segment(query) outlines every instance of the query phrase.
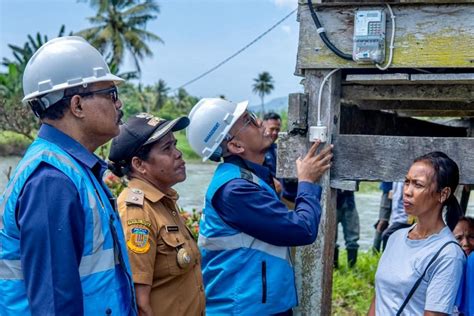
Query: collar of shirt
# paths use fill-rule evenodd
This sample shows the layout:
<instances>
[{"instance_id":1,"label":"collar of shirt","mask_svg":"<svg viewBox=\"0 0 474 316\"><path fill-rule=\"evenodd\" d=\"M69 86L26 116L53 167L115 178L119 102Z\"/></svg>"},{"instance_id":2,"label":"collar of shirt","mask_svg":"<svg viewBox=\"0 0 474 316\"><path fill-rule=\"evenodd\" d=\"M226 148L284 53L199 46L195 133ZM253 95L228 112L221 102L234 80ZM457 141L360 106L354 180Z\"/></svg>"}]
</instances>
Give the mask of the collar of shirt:
<instances>
[{"instance_id":1,"label":"collar of shirt","mask_svg":"<svg viewBox=\"0 0 474 316\"><path fill-rule=\"evenodd\" d=\"M58 129L50 125L46 124L42 124L39 131L38 136L43 139L55 144L65 151L75 159L87 167L92 170L96 177L100 179L107 168L106 162L102 160L94 154L87 150L85 147L75 140Z\"/></svg>"},{"instance_id":2,"label":"collar of shirt","mask_svg":"<svg viewBox=\"0 0 474 316\"><path fill-rule=\"evenodd\" d=\"M132 178L128 183L128 187L142 190L144 194L146 199L153 203L158 201L165 197L175 202L178 200L179 196L175 190L171 188L166 194L162 192L152 184L141 179L136 178Z\"/></svg>"},{"instance_id":3,"label":"collar of shirt","mask_svg":"<svg viewBox=\"0 0 474 316\"><path fill-rule=\"evenodd\" d=\"M224 162L234 164L240 167L248 170L255 174L258 177L264 181L268 184L273 187L273 179L270 170L265 166L258 164L252 162L244 159L238 156L233 155L228 157L224 158Z\"/></svg>"}]
</instances>

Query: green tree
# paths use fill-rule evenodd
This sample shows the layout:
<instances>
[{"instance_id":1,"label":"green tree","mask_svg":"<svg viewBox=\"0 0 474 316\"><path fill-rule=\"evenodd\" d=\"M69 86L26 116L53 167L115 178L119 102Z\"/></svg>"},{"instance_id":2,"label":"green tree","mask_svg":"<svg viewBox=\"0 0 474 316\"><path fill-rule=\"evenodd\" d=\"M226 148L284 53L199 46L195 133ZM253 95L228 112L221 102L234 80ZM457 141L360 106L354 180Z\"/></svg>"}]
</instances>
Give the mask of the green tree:
<instances>
[{"instance_id":1,"label":"green tree","mask_svg":"<svg viewBox=\"0 0 474 316\"><path fill-rule=\"evenodd\" d=\"M261 116L265 114L264 103L264 97L269 94L271 93L271 92L274 88L274 82L272 77L268 72L264 71L265 72L259 73L257 78L254 78L253 91L255 93L261 98L261 104L262 112Z\"/></svg>"},{"instance_id":2,"label":"green tree","mask_svg":"<svg viewBox=\"0 0 474 316\"><path fill-rule=\"evenodd\" d=\"M154 0L135 1L129 0L90 0L90 5L98 10L96 16L87 19L95 26L81 31L77 34L84 37L104 54L111 52L111 58L108 64L122 65L126 50L130 53L134 60L137 71L141 71L139 63L145 56L150 57L154 55L146 42L151 41L162 42L161 38L155 34L146 31L146 24L157 17L156 14L159 13L159 7Z\"/></svg>"},{"instance_id":3,"label":"green tree","mask_svg":"<svg viewBox=\"0 0 474 316\"><path fill-rule=\"evenodd\" d=\"M165 103L165 102L168 98L168 94L170 90L166 83L163 79L159 79L159 81L153 86L153 90L156 94L156 101L155 105L157 111L161 109Z\"/></svg>"},{"instance_id":4,"label":"green tree","mask_svg":"<svg viewBox=\"0 0 474 316\"><path fill-rule=\"evenodd\" d=\"M2 63L3 65L7 67L11 64L14 64L18 66L18 69L22 74L29 60L33 55L42 45L48 41L48 35L43 35L38 32L35 37L29 34L27 35L28 41L23 44L23 47L11 44L8 44L8 46L12 51L14 57L14 61L4 57ZM65 35L65 27L66 26L62 25L58 33L57 37L61 37ZM68 35L72 35L71 31Z\"/></svg>"}]
</instances>

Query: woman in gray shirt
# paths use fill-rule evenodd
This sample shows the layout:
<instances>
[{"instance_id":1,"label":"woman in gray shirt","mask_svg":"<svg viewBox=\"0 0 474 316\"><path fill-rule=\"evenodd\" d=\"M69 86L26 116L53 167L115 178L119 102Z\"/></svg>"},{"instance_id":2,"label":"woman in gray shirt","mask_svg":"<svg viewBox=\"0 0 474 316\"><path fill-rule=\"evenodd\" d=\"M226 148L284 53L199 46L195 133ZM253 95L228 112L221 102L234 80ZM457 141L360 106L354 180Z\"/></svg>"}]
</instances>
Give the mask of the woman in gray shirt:
<instances>
[{"instance_id":1,"label":"woman in gray shirt","mask_svg":"<svg viewBox=\"0 0 474 316\"><path fill-rule=\"evenodd\" d=\"M398 230L389 238L387 246L380 260L376 274L375 282L376 292L368 315L443 315L452 313L462 274L465 260L463 252L457 244L452 232L462 212L454 193L459 181L459 170L457 164L445 154L440 152L433 152L415 159L405 178L403 192L403 204L406 214L417 217L417 223L411 227ZM442 210L446 206L447 210L444 221ZM419 285L415 288L415 284L420 279ZM410 298L409 292L413 292Z\"/></svg>"}]
</instances>

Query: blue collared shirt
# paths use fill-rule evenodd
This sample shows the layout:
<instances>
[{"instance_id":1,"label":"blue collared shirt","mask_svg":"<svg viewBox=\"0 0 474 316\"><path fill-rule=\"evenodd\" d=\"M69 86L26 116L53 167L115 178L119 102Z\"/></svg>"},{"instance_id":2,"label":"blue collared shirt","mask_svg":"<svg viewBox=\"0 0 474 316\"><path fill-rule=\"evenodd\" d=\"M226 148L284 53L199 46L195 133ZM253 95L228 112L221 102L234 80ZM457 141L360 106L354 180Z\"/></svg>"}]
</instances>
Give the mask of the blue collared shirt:
<instances>
[{"instance_id":1,"label":"blue collared shirt","mask_svg":"<svg viewBox=\"0 0 474 316\"><path fill-rule=\"evenodd\" d=\"M256 238L271 244L279 246L295 246L309 244L316 240L321 213L320 198L322 189L319 185L306 182L299 182L295 211L289 211L285 204L278 200L269 192L254 183L244 179L234 179L222 186L216 193L212 201L215 210L228 225ZM271 185L272 177L267 167L247 161L235 156L225 158L225 162L232 163L251 171L261 179Z\"/></svg>"},{"instance_id":2,"label":"blue collared shirt","mask_svg":"<svg viewBox=\"0 0 474 316\"><path fill-rule=\"evenodd\" d=\"M16 210L17 218L20 230L20 243L21 261L30 308L33 315L83 315L82 287L78 268L81 260L84 246L85 219L79 195L73 182L63 173L57 169L42 162L26 182L19 197ZM106 167L106 163L90 152L78 142L50 125L44 124L40 128L38 136L59 146L85 167L90 169L100 182Z\"/></svg>"}]
</instances>

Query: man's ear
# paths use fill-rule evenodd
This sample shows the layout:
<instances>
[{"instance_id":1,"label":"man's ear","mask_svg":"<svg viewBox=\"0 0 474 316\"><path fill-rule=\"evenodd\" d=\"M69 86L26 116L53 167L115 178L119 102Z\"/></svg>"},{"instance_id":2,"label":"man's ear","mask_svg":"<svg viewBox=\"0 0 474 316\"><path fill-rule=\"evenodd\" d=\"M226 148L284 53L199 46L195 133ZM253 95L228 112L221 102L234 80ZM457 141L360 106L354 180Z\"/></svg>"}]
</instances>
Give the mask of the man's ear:
<instances>
[{"instance_id":1,"label":"man's ear","mask_svg":"<svg viewBox=\"0 0 474 316\"><path fill-rule=\"evenodd\" d=\"M81 104L82 98L78 95L74 95L70 100L70 110L72 114L73 115L78 118L83 118L85 114L84 115L83 109Z\"/></svg>"},{"instance_id":2,"label":"man's ear","mask_svg":"<svg viewBox=\"0 0 474 316\"><path fill-rule=\"evenodd\" d=\"M234 155L240 155L244 153L245 151L245 149L239 141L234 139L234 140L229 141L227 144L227 151Z\"/></svg>"}]
</instances>

